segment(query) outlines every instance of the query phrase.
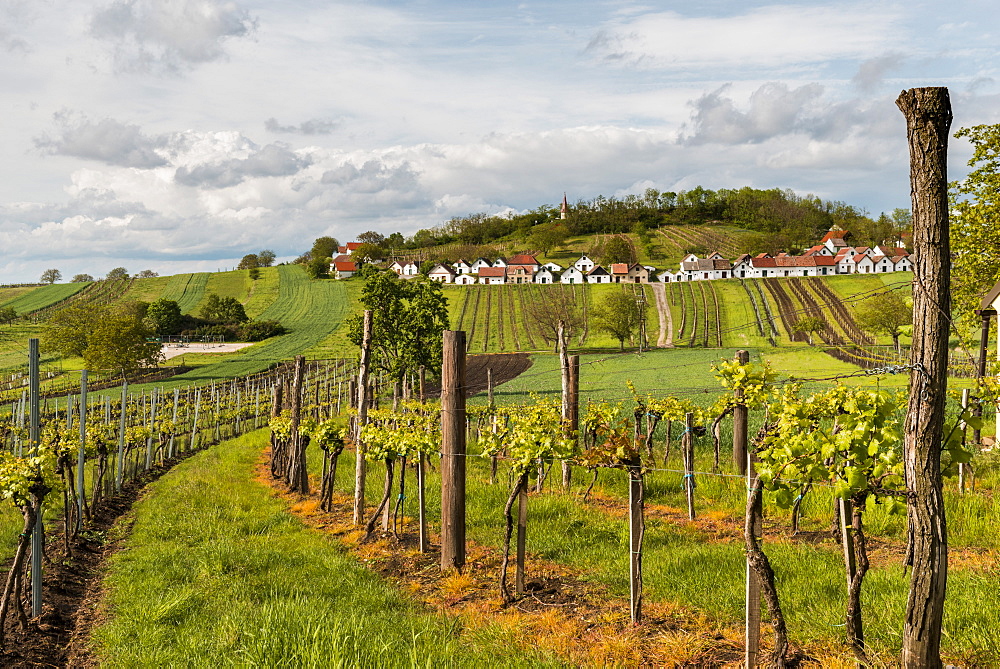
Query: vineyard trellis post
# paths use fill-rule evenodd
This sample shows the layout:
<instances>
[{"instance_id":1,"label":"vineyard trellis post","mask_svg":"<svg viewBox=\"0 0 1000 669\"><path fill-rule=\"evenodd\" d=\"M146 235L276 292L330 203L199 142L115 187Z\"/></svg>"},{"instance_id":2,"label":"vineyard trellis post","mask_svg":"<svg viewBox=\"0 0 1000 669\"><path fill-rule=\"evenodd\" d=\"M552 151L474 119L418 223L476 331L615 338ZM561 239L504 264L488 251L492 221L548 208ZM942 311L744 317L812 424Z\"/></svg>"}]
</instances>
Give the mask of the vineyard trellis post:
<instances>
[{"instance_id":1,"label":"vineyard trellis post","mask_svg":"<svg viewBox=\"0 0 1000 669\"><path fill-rule=\"evenodd\" d=\"M747 474L747 450L748 410L743 401L744 392L742 388L736 388L734 392L735 403L733 410L733 462L737 471L741 476ZM734 358L738 364L745 365L749 363L749 352L745 350L738 350Z\"/></svg>"},{"instance_id":2,"label":"vineyard trellis post","mask_svg":"<svg viewBox=\"0 0 1000 669\"><path fill-rule=\"evenodd\" d=\"M85 459L86 437L87 405L87 393L88 371L82 369L80 387L79 436L80 440L77 463L77 514L75 532L80 533L85 506Z\"/></svg>"},{"instance_id":3,"label":"vineyard trellis post","mask_svg":"<svg viewBox=\"0 0 1000 669\"><path fill-rule=\"evenodd\" d=\"M305 357L301 355L295 357L295 361L291 399L291 428L289 444L289 461L287 471L287 480L290 490L305 494L309 493L308 473L306 463L306 442L300 432L300 417L302 402L304 367L305 369Z\"/></svg>"},{"instance_id":4,"label":"vineyard trellis post","mask_svg":"<svg viewBox=\"0 0 1000 669\"><path fill-rule=\"evenodd\" d=\"M528 492L527 485L521 485L518 490L517 497L518 506L515 565L515 593L519 596L524 595L525 589L526 533L528 498Z\"/></svg>"},{"instance_id":5,"label":"vineyard trellis post","mask_svg":"<svg viewBox=\"0 0 1000 669\"><path fill-rule=\"evenodd\" d=\"M145 469L148 470L152 467L153 453L153 447L155 422L158 394L157 389L154 387L150 395L150 407L148 423L148 433L146 443Z\"/></svg>"},{"instance_id":6,"label":"vineyard trellis post","mask_svg":"<svg viewBox=\"0 0 1000 669\"><path fill-rule=\"evenodd\" d=\"M116 493L121 491L124 471L124 459L128 394L128 381L124 380L122 386L122 391L120 407L119 434L116 466L115 489Z\"/></svg>"},{"instance_id":7,"label":"vineyard trellis post","mask_svg":"<svg viewBox=\"0 0 1000 669\"><path fill-rule=\"evenodd\" d=\"M959 493L964 494L966 485L966 467L965 463L959 463L958 468L958 485ZM966 388L962 390L961 399L962 414L964 414L969 405L970 395L970 389ZM961 422L962 436L962 447L966 449L967 428L967 424L964 418Z\"/></svg>"},{"instance_id":8,"label":"vineyard trellis post","mask_svg":"<svg viewBox=\"0 0 1000 669\"><path fill-rule=\"evenodd\" d=\"M644 479L640 456L637 450L634 458L626 466L629 479L629 535L630 557L630 610L632 623L641 623L642 615L642 593L643 589L642 568L642 547L645 529L644 516Z\"/></svg>"},{"instance_id":9,"label":"vineyard trellis post","mask_svg":"<svg viewBox=\"0 0 1000 669\"><path fill-rule=\"evenodd\" d=\"M366 465L364 454L365 449L360 437L361 429L367 422L369 383L368 385L369 366L372 332L372 310L365 310L363 318L363 332L358 372L357 393L357 415L354 436L356 447L355 468L355 494L353 514L353 523L358 526L364 523Z\"/></svg>"},{"instance_id":10,"label":"vineyard trellis post","mask_svg":"<svg viewBox=\"0 0 1000 669\"><path fill-rule=\"evenodd\" d=\"M948 89L942 86L904 90L895 101L906 119L909 150L914 256L913 323L917 324L912 337L909 399L904 432L904 454L908 526L907 561L911 568L903 636L902 658L904 667L941 667L940 646L947 575L947 535L940 463L947 381L947 349L950 320L950 251L948 217L947 146L952 114Z\"/></svg>"},{"instance_id":11,"label":"vineyard trellis post","mask_svg":"<svg viewBox=\"0 0 1000 669\"><path fill-rule=\"evenodd\" d=\"M441 422L442 444L441 479L442 506L441 533L441 566L443 571L454 569L461 570L465 563L465 501L466 445L465 438L466 412L465 408L466 372L466 336L464 331L444 331L443 336L443 348L441 386Z\"/></svg>"},{"instance_id":12,"label":"vineyard trellis post","mask_svg":"<svg viewBox=\"0 0 1000 669\"><path fill-rule=\"evenodd\" d=\"M989 342L991 317L997 314L994 309L985 307L978 312L982 319L981 338L980 344L976 378L979 384L986 375ZM983 410L982 401L977 401L973 408L973 416L980 417L983 415ZM973 432L973 443L977 444L981 444L981 429L977 426Z\"/></svg>"},{"instance_id":13,"label":"vineyard trellis post","mask_svg":"<svg viewBox=\"0 0 1000 669\"><path fill-rule=\"evenodd\" d=\"M421 450L418 454L417 467L419 529L418 534L419 551L423 553L427 552L428 548L425 495L426 491L425 482L426 462L426 454ZM425 404L425 383L426 367L422 364L419 369L419 403Z\"/></svg>"},{"instance_id":14,"label":"vineyard trellis post","mask_svg":"<svg viewBox=\"0 0 1000 669\"><path fill-rule=\"evenodd\" d=\"M32 455L40 455L40 389L39 366L39 340L31 337L29 345L29 445ZM31 540L31 601L32 617L37 619L42 613L42 560L44 545L43 509L39 503L35 517Z\"/></svg>"},{"instance_id":15,"label":"vineyard trellis post","mask_svg":"<svg viewBox=\"0 0 1000 669\"><path fill-rule=\"evenodd\" d=\"M557 328L558 348L560 360L561 378L561 416L563 423L563 429L565 433L569 433L570 406L571 400L570 377L571 373L568 352L568 345L566 333L565 322L560 320ZM572 475L572 465L569 460L562 460L562 485L565 491L570 487Z\"/></svg>"},{"instance_id":16,"label":"vineyard trellis post","mask_svg":"<svg viewBox=\"0 0 1000 669\"><path fill-rule=\"evenodd\" d=\"M759 652L761 620L761 586L760 579L748 553L746 563L745 596L746 609L745 622L745 667L757 667ZM753 544L759 539L762 527L762 497L756 489L760 485L755 466L755 453L748 453L744 467L746 474L748 505L754 504L748 511L748 521L745 529L750 532ZM744 413L741 420L746 421L748 416Z\"/></svg>"},{"instance_id":17,"label":"vineyard trellis post","mask_svg":"<svg viewBox=\"0 0 1000 669\"><path fill-rule=\"evenodd\" d=\"M687 412L685 415L685 431L682 440L682 452L684 471L684 485L688 509L689 520L695 520L694 493L695 484L694 473L694 454L693 413Z\"/></svg>"}]
</instances>

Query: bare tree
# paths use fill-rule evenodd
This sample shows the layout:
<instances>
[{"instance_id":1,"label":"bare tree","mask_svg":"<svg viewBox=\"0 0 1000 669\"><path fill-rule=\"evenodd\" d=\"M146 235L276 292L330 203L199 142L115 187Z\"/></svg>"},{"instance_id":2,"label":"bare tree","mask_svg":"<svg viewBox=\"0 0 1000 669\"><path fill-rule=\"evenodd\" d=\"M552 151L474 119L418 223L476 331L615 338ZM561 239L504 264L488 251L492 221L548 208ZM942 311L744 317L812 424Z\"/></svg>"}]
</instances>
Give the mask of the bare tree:
<instances>
[{"instance_id":1,"label":"bare tree","mask_svg":"<svg viewBox=\"0 0 1000 669\"><path fill-rule=\"evenodd\" d=\"M535 287L535 293L526 305L528 318L533 322L542 339L548 344L556 346L559 340L560 321L565 329L565 339L570 341L578 329L582 326L584 321L582 311L576 300L574 293L562 284Z\"/></svg>"}]
</instances>

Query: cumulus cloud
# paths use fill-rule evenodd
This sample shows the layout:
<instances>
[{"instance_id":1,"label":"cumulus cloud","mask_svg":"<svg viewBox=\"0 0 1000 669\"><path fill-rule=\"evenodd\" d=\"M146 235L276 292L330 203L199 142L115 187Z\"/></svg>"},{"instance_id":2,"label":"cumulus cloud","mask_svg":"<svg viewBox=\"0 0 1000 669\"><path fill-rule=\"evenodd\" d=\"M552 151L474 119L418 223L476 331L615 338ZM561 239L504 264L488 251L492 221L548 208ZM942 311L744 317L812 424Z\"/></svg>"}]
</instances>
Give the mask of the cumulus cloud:
<instances>
[{"instance_id":1,"label":"cumulus cloud","mask_svg":"<svg viewBox=\"0 0 1000 669\"><path fill-rule=\"evenodd\" d=\"M244 158L231 158L201 164L191 167L181 166L176 170L175 179L180 184L193 187L222 188L234 186L250 178L290 176L311 165L311 159L307 156L300 156L284 144L268 144Z\"/></svg>"},{"instance_id":2,"label":"cumulus cloud","mask_svg":"<svg viewBox=\"0 0 1000 669\"><path fill-rule=\"evenodd\" d=\"M720 142L729 144L758 143L777 136L801 131L806 124L806 116L810 108L823 94L823 87L818 84L811 84L792 89L782 83L767 83L751 94L748 107L744 110L739 108L734 100L726 95L731 87L727 84L705 95L692 103L694 132L686 140L690 143Z\"/></svg>"},{"instance_id":3,"label":"cumulus cloud","mask_svg":"<svg viewBox=\"0 0 1000 669\"><path fill-rule=\"evenodd\" d=\"M409 164L405 163L398 166L388 166L379 160L366 160L360 168L348 162L325 172L320 179L323 184L343 186L349 186L352 191L362 193L374 193L386 190L407 191L417 187L417 177Z\"/></svg>"},{"instance_id":4,"label":"cumulus cloud","mask_svg":"<svg viewBox=\"0 0 1000 669\"><path fill-rule=\"evenodd\" d=\"M323 119L311 119L303 122L298 125L283 125L278 122L277 119L272 117L265 121L265 128L268 132L283 134L318 135L325 135L330 134L339 127L339 123L331 120Z\"/></svg>"},{"instance_id":5,"label":"cumulus cloud","mask_svg":"<svg viewBox=\"0 0 1000 669\"><path fill-rule=\"evenodd\" d=\"M754 8L738 15L713 17L707 16L686 16L673 11L641 13L608 24L595 32L585 51L605 61L646 68L737 67L790 67L842 58L855 58L885 51L887 44L894 44L900 37L893 32L899 16L895 10L878 6L858 5L848 8L841 5L813 6L780 5Z\"/></svg>"},{"instance_id":6,"label":"cumulus cloud","mask_svg":"<svg viewBox=\"0 0 1000 669\"><path fill-rule=\"evenodd\" d=\"M109 118L96 122L67 112L59 112L54 117L61 130L54 137L47 134L34 138L35 146L46 153L71 156L124 167L149 168L166 165L166 161L160 152L164 147L167 140L163 137L151 137L143 134L139 126L125 123Z\"/></svg>"},{"instance_id":7,"label":"cumulus cloud","mask_svg":"<svg viewBox=\"0 0 1000 669\"><path fill-rule=\"evenodd\" d=\"M161 70L172 71L219 59L225 55L224 44L227 40L251 35L256 30L256 20L235 2L216 0L176 0L168 3L158 0L116 0L93 14L90 26L91 35L112 45L115 64L118 70L146 72Z\"/></svg>"}]
</instances>

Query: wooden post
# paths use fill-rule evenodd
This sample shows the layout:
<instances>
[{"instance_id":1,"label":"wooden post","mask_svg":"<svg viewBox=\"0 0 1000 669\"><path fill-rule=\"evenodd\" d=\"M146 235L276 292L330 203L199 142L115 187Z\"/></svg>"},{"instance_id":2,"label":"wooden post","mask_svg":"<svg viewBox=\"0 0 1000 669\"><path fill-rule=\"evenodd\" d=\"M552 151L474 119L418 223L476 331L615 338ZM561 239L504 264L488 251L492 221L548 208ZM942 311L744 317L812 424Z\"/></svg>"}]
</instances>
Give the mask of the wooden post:
<instances>
[{"instance_id":1,"label":"wooden post","mask_svg":"<svg viewBox=\"0 0 1000 669\"><path fill-rule=\"evenodd\" d=\"M980 310L979 314L982 320L981 337L977 370L977 381L981 383L986 374L991 316L997 314L992 308ZM981 444L981 430L977 427L973 432L973 442L978 449ZM983 407L981 399L973 408L973 416L980 417L983 415Z\"/></svg>"},{"instance_id":2,"label":"wooden post","mask_svg":"<svg viewBox=\"0 0 1000 669\"><path fill-rule=\"evenodd\" d=\"M684 465L684 484L686 495L688 510L689 520L695 520L694 495L695 482L694 475L693 418L693 413L689 412L685 414L685 431L682 442L682 453Z\"/></svg>"},{"instance_id":3,"label":"wooden post","mask_svg":"<svg viewBox=\"0 0 1000 669\"><path fill-rule=\"evenodd\" d=\"M525 591L524 583L525 579L526 534L528 496L527 485L521 485L518 494L518 512L516 546L515 573L515 591L518 596L523 595Z\"/></svg>"},{"instance_id":4,"label":"wooden post","mask_svg":"<svg viewBox=\"0 0 1000 669\"><path fill-rule=\"evenodd\" d=\"M733 463L739 475L747 475L747 439L748 409L742 402L744 391L737 388L734 392L736 402L733 412ZM749 351L741 350L735 354L735 361L743 366L749 363Z\"/></svg>"},{"instance_id":5,"label":"wooden post","mask_svg":"<svg viewBox=\"0 0 1000 669\"><path fill-rule=\"evenodd\" d=\"M557 327L557 334L561 373L561 415L564 435L571 433L570 423L571 403L571 374L566 337L565 325L564 321L560 320ZM571 483L572 475L572 464L565 459L562 463L562 483L563 489L568 491Z\"/></svg>"},{"instance_id":6,"label":"wooden post","mask_svg":"<svg viewBox=\"0 0 1000 669\"><path fill-rule=\"evenodd\" d=\"M353 514L353 521L356 526L364 523L365 492L366 474L365 447L360 438L360 430L367 422L367 416L369 397L369 386L368 382L370 353L372 333L372 310L365 310L363 320L363 332L357 384L357 405L358 411L354 437L356 446L355 494Z\"/></svg>"},{"instance_id":7,"label":"wooden post","mask_svg":"<svg viewBox=\"0 0 1000 669\"><path fill-rule=\"evenodd\" d=\"M634 624L642 621L642 598L643 590L642 567L642 546L645 528L644 519L644 480L641 464L638 459L627 467L629 479L629 526L630 548L630 605L631 619Z\"/></svg>"},{"instance_id":8,"label":"wooden post","mask_svg":"<svg viewBox=\"0 0 1000 669\"><path fill-rule=\"evenodd\" d=\"M748 554L746 565L745 584L745 667L757 667L759 654L761 619L761 593L760 580ZM759 483L755 467L753 454L749 454L744 468L746 472L749 505L752 494ZM761 532L762 520L761 516L762 498L759 494L756 498L755 507L751 510L752 518L750 525L754 537L759 537Z\"/></svg>"},{"instance_id":9,"label":"wooden post","mask_svg":"<svg viewBox=\"0 0 1000 669\"><path fill-rule=\"evenodd\" d=\"M493 384L492 366L487 369L487 381L488 401L489 407L494 407Z\"/></svg>"},{"instance_id":10,"label":"wooden post","mask_svg":"<svg viewBox=\"0 0 1000 669\"><path fill-rule=\"evenodd\" d=\"M81 530L86 498L85 489L85 477L84 472L85 460L86 437L88 378L88 370L81 370L79 435L80 441L77 462L77 479L76 484L78 497L77 502L76 533Z\"/></svg>"},{"instance_id":11,"label":"wooden post","mask_svg":"<svg viewBox=\"0 0 1000 669\"><path fill-rule=\"evenodd\" d=\"M127 381L123 381L120 410L119 437L116 465L115 491L120 493L123 481L125 441L127 406L128 397L127 393L128 385Z\"/></svg>"},{"instance_id":12,"label":"wooden post","mask_svg":"<svg viewBox=\"0 0 1000 669\"><path fill-rule=\"evenodd\" d=\"M305 357L301 355L295 358L291 399L291 423L287 480L290 490L299 492L306 496L309 492L309 487L305 444L300 434L301 411L305 365Z\"/></svg>"},{"instance_id":13,"label":"wooden post","mask_svg":"<svg viewBox=\"0 0 1000 669\"><path fill-rule=\"evenodd\" d=\"M906 119L910 158L910 173L914 252L913 327L909 404L904 429L904 463L908 497L908 554L910 558L910 583L903 634L902 657L904 667L941 667L940 643L947 574L947 533L940 464L947 383L947 352L951 307L950 284L950 250L948 213L947 145L952 113L947 87L903 90L896 102Z\"/></svg>"},{"instance_id":14,"label":"wooden post","mask_svg":"<svg viewBox=\"0 0 1000 669\"><path fill-rule=\"evenodd\" d=\"M966 468L964 463L959 463L958 472L958 485L960 493L964 493L966 485ZM962 390L961 399L961 406L963 411L969 407L970 389L966 388ZM966 420L961 420L962 438L962 447L966 448L967 426Z\"/></svg>"},{"instance_id":15,"label":"wooden post","mask_svg":"<svg viewBox=\"0 0 1000 669\"><path fill-rule=\"evenodd\" d=\"M442 570L461 569L465 563L465 519L466 449L465 436L466 414L465 406L466 336L465 331L444 331L443 336L443 348L441 400L442 459L441 464L442 526L442 541L441 564Z\"/></svg>"},{"instance_id":16,"label":"wooden post","mask_svg":"<svg viewBox=\"0 0 1000 669\"><path fill-rule=\"evenodd\" d=\"M31 603L31 618L37 618L43 614L43 578L44 524L42 504L38 504L31 539L30 569ZM41 439L40 404L40 368L39 338L30 338L29 344L29 449L32 456L39 456Z\"/></svg>"},{"instance_id":17,"label":"wooden post","mask_svg":"<svg viewBox=\"0 0 1000 669\"><path fill-rule=\"evenodd\" d=\"M419 401L424 404L426 396L425 394L426 372L426 367L421 364L419 372Z\"/></svg>"},{"instance_id":18,"label":"wooden post","mask_svg":"<svg viewBox=\"0 0 1000 669\"><path fill-rule=\"evenodd\" d=\"M425 458L425 454L421 452L418 456L417 466L419 530L418 537L420 553L427 552L428 548L426 513L425 482L426 465ZM421 365L419 369L419 400L421 404L425 404L425 366Z\"/></svg>"}]
</instances>

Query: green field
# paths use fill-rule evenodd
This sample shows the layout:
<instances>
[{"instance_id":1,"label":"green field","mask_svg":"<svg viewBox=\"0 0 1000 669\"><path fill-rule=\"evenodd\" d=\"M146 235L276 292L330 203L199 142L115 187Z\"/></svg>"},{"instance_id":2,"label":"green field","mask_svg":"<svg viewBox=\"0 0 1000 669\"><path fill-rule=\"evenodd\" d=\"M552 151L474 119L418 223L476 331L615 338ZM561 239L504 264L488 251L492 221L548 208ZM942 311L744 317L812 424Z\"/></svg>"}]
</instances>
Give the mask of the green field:
<instances>
[{"instance_id":1,"label":"green field","mask_svg":"<svg viewBox=\"0 0 1000 669\"><path fill-rule=\"evenodd\" d=\"M20 315L27 314L51 306L69 298L89 286L89 282L54 284L34 288L17 295L12 299L6 302L0 303L0 306L13 308Z\"/></svg>"},{"instance_id":2,"label":"green field","mask_svg":"<svg viewBox=\"0 0 1000 669\"><path fill-rule=\"evenodd\" d=\"M206 273L197 273L195 274L182 274L171 277L163 292L159 297L164 299L176 301L179 305L183 314L193 313L203 296L210 274Z\"/></svg>"}]
</instances>

